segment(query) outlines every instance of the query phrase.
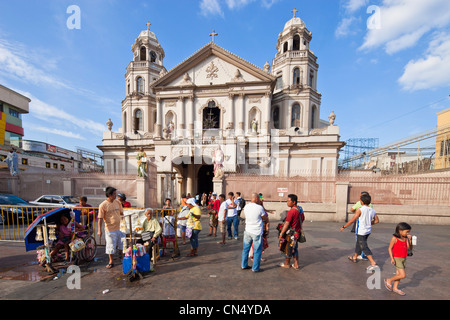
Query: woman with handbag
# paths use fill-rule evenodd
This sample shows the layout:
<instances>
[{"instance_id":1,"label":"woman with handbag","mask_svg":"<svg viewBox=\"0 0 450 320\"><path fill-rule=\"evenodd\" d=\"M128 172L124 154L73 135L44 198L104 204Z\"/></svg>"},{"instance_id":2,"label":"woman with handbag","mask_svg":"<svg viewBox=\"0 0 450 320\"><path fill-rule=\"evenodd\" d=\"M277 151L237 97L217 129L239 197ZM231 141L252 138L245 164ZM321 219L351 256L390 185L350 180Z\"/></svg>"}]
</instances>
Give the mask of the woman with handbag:
<instances>
[{"instance_id":1,"label":"woman with handbag","mask_svg":"<svg viewBox=\"0 0 450 320\"><path fill-rule=\"evenodd\" d=\"M287 214L284 224L281 230L279 235L280 245L280 250L282 251L285 258L285 262L280 264L280 267L285 268L293 268L297 270L299 269L298 256L298 243L301 238L302 230L302 223L305 219L304 214L300 212L300 208L296 205L298 200L297 195L292 194L288 195L287 204L290 209ZM291 266L290 260L294 257L294 262Z\"/></svg>"}]
</instances>

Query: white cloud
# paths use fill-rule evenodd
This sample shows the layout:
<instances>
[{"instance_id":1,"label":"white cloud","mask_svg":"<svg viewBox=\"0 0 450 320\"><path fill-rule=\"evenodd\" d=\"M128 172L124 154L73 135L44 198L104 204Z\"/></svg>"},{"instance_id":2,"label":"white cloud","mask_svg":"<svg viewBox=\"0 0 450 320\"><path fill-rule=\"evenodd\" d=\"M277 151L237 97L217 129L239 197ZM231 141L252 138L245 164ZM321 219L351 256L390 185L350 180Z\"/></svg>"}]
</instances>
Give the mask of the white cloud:
<instances>
[{"instance_id":1,"label":"white cloud","mask_svg":"<svg viewBox=\"0 0 450 320\"><path fill-rule=\"evenodd\" d=\"M29 93L20 91L22 90L12 89L31 99L30 106L30 114L39 119L48 122L52 125L57 126L61 126L61 121L63 126L66 125L66 128L70 127L74 127L84 135L88 136L93 134L100 137L105 128L105 125L86 118L77 117L59 108L46 103L40 100ZM52 130L57 130L57 128L53 128Z\"/></svg>"},{"instance_id":2,"label":"white cloud","mask_svg":"<svg viewBox=\"0 0 450 320\"><path fill-rule=\"evenodd\" d=\"M404 70L403 74L398 81L401 86L406 90L413 91L427 89L432 89L438 87L450 87L450 35L445 33L438 33L430 43L424 57L416 60L409 61Z\"/></svg>"},{"instance_id":3,"label":"white cloud","mask_svg":"<svg viewBox=\"0 0 450 320\"><path fill-rule=\"evenodd\" d=\"M104 97L93 91L75 86L65 79L61 79L49 73L48 70L57 70L57 60L47 52L37 49L30 49L25 45L19 42L14 41L10 41L0 38L0 73L6 78L11 78L26 83L48 88L68 90L94 101L100 105L109 105L117 103L110 98Z\"/></svg>"},{"instance_id":4,"label":"white cloud","mask_svg":"<svg viewBox=\"0 0 450 320\"><path fill-rule=\"evenodd\" d=\"M260 1L252 0L202 0L200 4L201 13L205 16L212 15L219 15L223 17L224 13L222 7L222 3L230 10L237 10L246 6L254 2L260 2L262 6L266 8L266 9L270 9L274 4L281 0L264 0Z\"/></svg>"},{"instance_id":5,"label":"white cloud","mask_svg":"<svg viewBox=\"0 0 450 320\"><path fill-rule=\"evenodd\" d=\"M218 1L219 0L202 0L200 4L201 13L206 16L211 15L209 14L213 15L217 14L221 16L223 16L223 13L220 5Z\"/></svg>"},{"instance_id":6,"label":"white cloud","mask_svg":"<svg viewBox=\"0 0 450 320\"><path fill-rule=\"evenodd\" d=\"M368 30L363 43L360 48L362 50L368 50L377 48L383 46L385 50L389 55L411 47L415 46L426 33L437 28L441 28L447 26L450 22L450 1L446 0L429 0L425 1L421 0L384 0L380 8L381 16L381 28Z\"/></svg>"},{"instance_id":7,"label":"white cloud","mask_svg":"<svg viewBox=\"0 0 450 320\"><path fill-rule=\"evenodd\" d=\"M356 23L361 21L361 17L355 17L355 12L368 5L368 0L346 0L343 6L345 12L344 16L339 23L335 31L335 37L340 38L357 33L358 29L354 25Z\"/></svg>"},{"instance_id":8,"label":"white cloud","mask_svg":"<svg viewBox=\"0 0 450 320\"><path fill-rule=\"evenodd\" d=\"M368 0L348 0L344 5L345 8L348 13L352 14L368 4Z\"/></svg>"},{"instance_id":9,"label":"white cloud","mask_svg":"<svg viewBox=\"0 0 450 320\"><path fill-rule=\"evenodd\" d=\"M347 18L343 18L340 23L336 30L335 29L335 34L336 38L338 38L346 36L352 32L351 29L353 22L357 20L355 17L351 17Z\"/></svg>"},{"instance_id":10,"label":"white cloud","mask_svg":"<svg viewBox=\"0 0 450 320\"><path fill-rule=\"evenodd\" d=\"M0 72L2 72L18 79L35 84L44 85L50 85L57 88L70 88L65 83L50 75L43 70L37 67L32 64L33 60L36 60L36 56L30 51L25 48L22 44L8 41L0 38ZM48 61L47 66L54 65L50 59L45 59L41 57L40 61Z\"/></svg>"},{"instance_id":11,"label":"white cloud","mask_svg":"<svg viewBox=\"0 0 450 320\"><path fill-rule=\"evenodd\" d=\"M383 0L380 8L381 29L368 29L363 42L359 49L367 52L382 48L388 55L393 55L408 49L415 48L417 58L411 60L405 65L403 73L398 80L399 85L405 90L411 91L436 88L450 85L450 0Z\"/></svg>"},{"instance_id":12,"label":"white cloud","mask_svg":"<svg viewBox=\"0 0 450 320\"><path fill-rule=\"evenodd\" d=\"M82 140L86 140L87 139L83 137L79 134L78 134L64 130L61 130L52 128L37 126L33 126L32 129L33 130L49 133L56 135L64 136L64 137Z\"/></svg>"}]
</instances>

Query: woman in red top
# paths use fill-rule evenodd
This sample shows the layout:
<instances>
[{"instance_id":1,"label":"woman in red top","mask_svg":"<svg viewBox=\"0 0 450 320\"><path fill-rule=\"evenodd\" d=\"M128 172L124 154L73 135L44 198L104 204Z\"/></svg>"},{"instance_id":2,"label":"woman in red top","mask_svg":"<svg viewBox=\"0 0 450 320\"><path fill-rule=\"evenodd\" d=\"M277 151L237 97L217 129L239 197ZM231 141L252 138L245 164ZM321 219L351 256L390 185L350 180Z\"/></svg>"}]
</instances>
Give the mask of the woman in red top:
<instances>
[{"instance_id":1,"label":"woman in red top","mask_svg":"<svg viewBox=\"0 0 450 320\"><path fill-rule=\"evenodd\" d=\"M118 197L119 202L122 204L123 208L131 208L131 203L126 201L126 195L121 193L117 195Z\"/></svg>"},{"instance_id":2,"label":"woman in red top","mask_svg":"<svg viewBox=\"0 0 450 320\"><path fill-rule=\"evenodd\" d=\"M391 264L396 265L396 275L389 279L384 280L386 288L390 291L392 291L400 295L406 295L403 291L399 290L398 287L400 280L406 278L405 268L406 260L408 249L412 249L410 230L411 230L411 226L404 222L398 224L392 238L391 239L388 251L391 258Z\"/></svg>"}]
</instances>

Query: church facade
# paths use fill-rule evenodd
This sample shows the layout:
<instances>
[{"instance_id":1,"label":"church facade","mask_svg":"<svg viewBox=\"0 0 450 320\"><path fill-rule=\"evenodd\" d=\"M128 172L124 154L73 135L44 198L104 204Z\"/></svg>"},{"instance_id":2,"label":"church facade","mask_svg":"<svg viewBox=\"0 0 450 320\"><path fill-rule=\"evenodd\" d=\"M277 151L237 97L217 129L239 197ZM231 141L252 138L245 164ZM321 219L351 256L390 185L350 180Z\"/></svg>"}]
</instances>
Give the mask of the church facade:
<instances>
[{"instance_id":1,"label":"church facade","mask_svg":"<svg viewBox=\"0 0 450 320\"><path fill-rule=\"evenodd\" d=\"M106 174L130 174L138 172L137 155L145 151L145 160L157 166L157 177L158 203L162 203L165 198L179 199L182 193L224 192L223 187L227 174L250 174L291 176L306 175L332 176L336 174L339 149L345 144L339 140L339 128L333 124L336 115L332 112L325 121L320 119L321 95L317 89L318 66L317 58L309 47L313 36L300 18L296 17L294 12L294 17L285 24L276 44L277 52L270 65L269 61L261 68L218 46L214 40L167 72L163 62L165 53L156 36L150 29L142 31L132 46L133 59L128 66L125 76L126 95L122 103L122 127L115 132L110 121L101 146Z\"/></svg>"}]
</instances>

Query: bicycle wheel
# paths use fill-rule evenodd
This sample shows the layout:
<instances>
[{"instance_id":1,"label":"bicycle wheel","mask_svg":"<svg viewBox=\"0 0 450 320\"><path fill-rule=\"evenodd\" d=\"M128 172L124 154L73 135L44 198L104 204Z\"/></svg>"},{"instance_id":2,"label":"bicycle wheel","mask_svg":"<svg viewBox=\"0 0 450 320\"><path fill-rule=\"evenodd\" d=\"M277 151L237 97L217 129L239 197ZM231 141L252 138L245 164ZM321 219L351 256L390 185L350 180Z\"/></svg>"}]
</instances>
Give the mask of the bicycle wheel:
<instances>
[{"instance_id":1,"label":"bicycle wheel","mask_svg":"<svg viewBox=\"0 0 450 320\"><path fill-rule=\"evenodd\" d=\"M97 247L95 239L92 237L90 236L84 239L85 247L82 251L83 259L88 262L92 261L96 255Z\"/></svg>"}]
</instances>

